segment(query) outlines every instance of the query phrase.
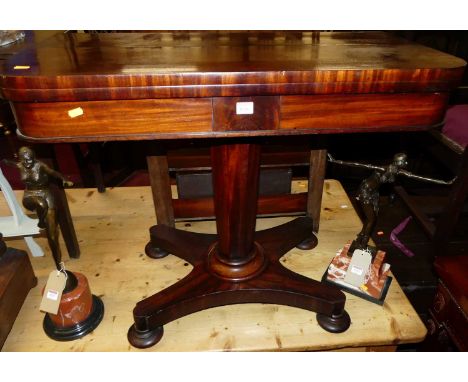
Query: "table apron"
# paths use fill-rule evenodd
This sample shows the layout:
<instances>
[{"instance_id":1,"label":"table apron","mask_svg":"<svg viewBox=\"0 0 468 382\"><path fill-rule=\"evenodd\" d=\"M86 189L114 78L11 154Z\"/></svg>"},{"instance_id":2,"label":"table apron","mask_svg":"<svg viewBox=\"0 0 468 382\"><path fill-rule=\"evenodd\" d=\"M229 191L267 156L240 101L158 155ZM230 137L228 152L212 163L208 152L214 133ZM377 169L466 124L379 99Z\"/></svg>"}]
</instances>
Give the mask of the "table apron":
<instances>
[{"instance_id":1,"label":"table apron","mask_svg":"<svg viewBox=\"0 0 468 382\"><path fill-rule=\"evenodd\" d=\"M397 94L308 95L196 98L124 100L73 102L34 103L11 102L20 135L29 140L54 141L84 141L195 138L290 135L371 131L400 131L428 127L440 123L443 119L448 99L448 93L405 93ZM236 107L240 103L252 103L251 113L238 114Z\"/></svg>"}]
</instances>

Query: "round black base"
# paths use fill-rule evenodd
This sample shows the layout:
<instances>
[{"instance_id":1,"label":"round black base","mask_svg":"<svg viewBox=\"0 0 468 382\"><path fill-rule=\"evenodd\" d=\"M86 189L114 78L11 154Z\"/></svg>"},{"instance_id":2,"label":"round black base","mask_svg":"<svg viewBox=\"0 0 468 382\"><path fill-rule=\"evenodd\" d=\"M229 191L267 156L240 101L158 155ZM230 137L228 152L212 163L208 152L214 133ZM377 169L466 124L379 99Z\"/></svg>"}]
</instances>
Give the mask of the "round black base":
<instances>
[{"instance_id":1,"label":"round black base","mask_svg":"<svg viewBox=\"0 0 468 382\"><path fill-rule=\"evenodd\" d=\"M43 323L43 327L46 334L51 338L58 341L71 341L82 337L94 330L100 323L104 315L104 305L101 299L93 294L93 303L91 312L87 319L82 322L71 327L64 328L56 327L50 318L48 314L45 315Z\"/></svg>"},{"instance_id":2,"label":"round black base","mask_svg":"<svg viewBox=\"0 0 468 382\"><path fill-rule=\"evenodd\" d=\"M150 347L154 345L160 341L164 333L163 326L157 327L155 329L147 331L138 331L133 324L128 331L127 338L131 345L137 348L141 348L141 349Z\"/></svg>"},{"instance_id":3,"label":"round black base","mask_svg":"<svg viewBox=\"0 0 468 382\"><path fill-rule=\"evenodd\" d=\"M170 253L158 247L153 246L151 242L149 242L145 247L145 252L148 257L155 259L159 259L165 257Z\"/></svg>"},{"instance_id":4,"label":"round black base","mask_svg":"<svg viewBox=\"0 0 468 382\"><path fill-rule=\"evenodd\" d=\"M351 323L350 316L344 309L341 314L336 316L332 315L331 317L323 314L317 313L316 317L319 325L325 330L332 333L340 333L346 331L349 327Z\"/></svg>"},{"instance_id":5,"label":"round black base","mask_svg":"<svg viewBox=\"0 0 468 382\"><path fill-rule=\"evenodd\" d=\"M312 234L311 236L304 240L295 247L302 250L308 250L312 249L316 247L318 243L318 240L316 236Z\"/></svg>"}]
</instances>

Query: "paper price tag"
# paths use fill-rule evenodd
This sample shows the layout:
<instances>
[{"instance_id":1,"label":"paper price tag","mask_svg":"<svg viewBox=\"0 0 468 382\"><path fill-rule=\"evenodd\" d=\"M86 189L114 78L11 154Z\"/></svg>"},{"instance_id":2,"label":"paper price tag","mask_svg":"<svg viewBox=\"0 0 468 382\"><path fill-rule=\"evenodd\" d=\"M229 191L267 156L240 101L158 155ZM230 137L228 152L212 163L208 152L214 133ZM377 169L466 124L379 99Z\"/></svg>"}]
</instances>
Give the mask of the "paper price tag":
<instances>
[{"instance_id":1,"label":"paper price tag","mask_svg":"<svg viewBox=\"0 0 468 382\"><path fill-rule=\"evenodd\" d=\"M254 112L254 103L252 102L237 102L236 105L236 114L239 115L244 115L253 114Z\"/></svg>"},{"instance_id":2,"label":"paper price tag","mask_svg":"<svg viewBox=\"0 0 468 382\"><path fill-rule=\"evenodd\" d=\"M372 255L367 251L356 249L353 254L345 276L343 281L354 286L359 287L364 284L366 275L369 268L371 264L372 259Z\"/></svg>"},{"instance_id":3,"label":"paper price tag","mask_svg":"<svg viewBox=\"0 0 468 382\"><path fill-rule=\"evenodd\" d=\"M53 314L57 314L63 290L64 290L66 282L66 278L64 273L53 270L49 275L41 302L40 307L41 311Z\"/></svg>"},{"instance_id":4,"label":"paper price tag","mask_svg":"<svg viewBox=\"0 0 468 382\"><path fill-rule=\"evenodd\" d=\"M84 113L83 109L80 107L74 109L68 110L68 114L70 118L74 118L83 115Z\"/></svg>"}]
</instances>

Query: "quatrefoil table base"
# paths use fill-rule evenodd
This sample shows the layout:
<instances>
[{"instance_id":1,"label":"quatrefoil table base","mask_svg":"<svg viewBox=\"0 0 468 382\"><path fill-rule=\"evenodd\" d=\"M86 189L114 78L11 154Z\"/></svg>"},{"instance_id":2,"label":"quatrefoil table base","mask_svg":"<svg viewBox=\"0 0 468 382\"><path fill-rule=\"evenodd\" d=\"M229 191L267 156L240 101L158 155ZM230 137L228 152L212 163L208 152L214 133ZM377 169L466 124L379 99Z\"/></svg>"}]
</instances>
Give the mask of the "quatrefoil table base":
<instances>
[{"instance_id":1,"label":"quatrefoil table base","mask_svg":"<svg viewBox=\"0 0 468 382\"><path fill-rule=\"evenodd\" d=\"M162 291L139 302L134 309L134 323L128 331L128 340L134 347L145 348L154 345L162 338L164 325L176 319L201 310L224 305L244 303L266 303L292 306L316 312L319 325L329 332L344 332L350 325L350 318L344 309L346 299L344 294L336 288L324 285L319 282L298 274L284 267L279 261L282 256L296 246L311 249L317 245L317 240L313 232L313 220L308 217L301 217L282 225L262 231L255 231L256 207L258 184L260 146L251 144L215 145L212 150L213 177L218 234L214 235L189 232L158 224L150 228L150 241L146 247L147 254L151 257L161 257L168 252L183 259L193 265L192 271L184 278ZM249 179L249 187L237 180L245 176Z\"/></svg>"}]
</instances>

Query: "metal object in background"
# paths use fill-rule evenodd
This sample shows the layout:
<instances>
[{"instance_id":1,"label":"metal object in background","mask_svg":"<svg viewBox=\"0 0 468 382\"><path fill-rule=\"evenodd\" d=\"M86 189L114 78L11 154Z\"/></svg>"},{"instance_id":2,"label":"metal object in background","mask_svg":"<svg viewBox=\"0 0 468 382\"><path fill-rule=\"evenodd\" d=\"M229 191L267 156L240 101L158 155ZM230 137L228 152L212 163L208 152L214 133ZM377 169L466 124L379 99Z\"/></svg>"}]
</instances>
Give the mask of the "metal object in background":
<instances>
[{"instance_id":1,"label":"metal object in background","mask_svg":"<svg viewBox=\"0 0 468 382\"><path fill-rule=\"evenodd\" d=\"M18 30L1 30L0 33L0 46L3 46L11 44L20 40L24 39L25 35L26 35L24 31Z\"/></svg>"}]
</instances>

